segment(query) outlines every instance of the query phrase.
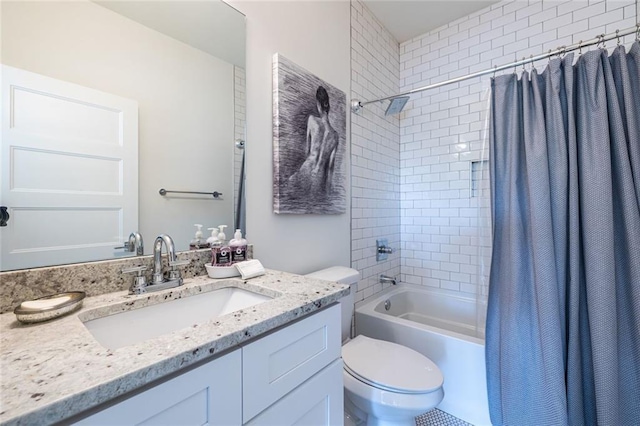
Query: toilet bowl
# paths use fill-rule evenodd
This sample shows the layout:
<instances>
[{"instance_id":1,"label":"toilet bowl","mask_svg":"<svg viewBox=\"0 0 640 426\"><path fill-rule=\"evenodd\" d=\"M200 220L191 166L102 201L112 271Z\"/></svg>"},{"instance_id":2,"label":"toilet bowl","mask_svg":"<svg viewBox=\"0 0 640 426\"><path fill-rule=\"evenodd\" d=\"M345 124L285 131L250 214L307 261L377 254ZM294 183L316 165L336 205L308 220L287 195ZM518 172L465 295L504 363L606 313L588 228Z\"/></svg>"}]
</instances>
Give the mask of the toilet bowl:
<instances>
[{"instance_id":1,"label":"toilet bowl","mask_svg":"<svg viewBox=\"0 0 640 426\"><path fill-rule=\"evenodd\" d=\"M345 398L359 410L366 413L366 426L398 425L415 425L414 418L433 408L441 402L444 396L442 374L439 369L433 362L416 351L395 343L374 339L360 335L343 345L342 352L344 367L343 375L344 381Z\"/></svg>"},{"instance_id":2,"label":"toilet bowl","mask_svg":"<svg viewBox=\"0 0 640 426\"><path fill-rule=\"evenodd\" d=\"M413 426L415 417L428 411L440 403L444 397L443 384L443 375L437 366L425 356L405 346L360 335L350 340L351 320L353 315L355 286L359 278L359 273L354 269L343 267L332 267L307 275L310 277L343 283L351 285L351 294L340 300L342 307L342 335L343 341L342 354L344 366L345 425L366 421L366 426Z\"/></svg>"}]
</instances>

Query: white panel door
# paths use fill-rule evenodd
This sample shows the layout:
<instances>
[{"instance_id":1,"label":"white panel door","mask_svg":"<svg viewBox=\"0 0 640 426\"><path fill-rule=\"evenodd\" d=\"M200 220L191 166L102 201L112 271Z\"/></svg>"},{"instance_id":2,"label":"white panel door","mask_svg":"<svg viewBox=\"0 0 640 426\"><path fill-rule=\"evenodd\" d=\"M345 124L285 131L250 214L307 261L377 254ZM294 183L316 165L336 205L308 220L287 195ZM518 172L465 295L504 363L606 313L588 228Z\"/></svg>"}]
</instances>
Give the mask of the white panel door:
<instances>
[{"instance_id":1,"label":"white panel door","mask_svg":"<svg viewBox=\"0 0 640 426\"><path fill-rule=\"evenodd\" d=\"M2 65L2 138L0 154L0 204L8 207L10 218L7 226L0 228L1 251L0 271L64 263L71 263L110 258L119 252L114 250L129 233L138 229L138 105L135 101L15 68Z\"/></svg>"}]
</instances>

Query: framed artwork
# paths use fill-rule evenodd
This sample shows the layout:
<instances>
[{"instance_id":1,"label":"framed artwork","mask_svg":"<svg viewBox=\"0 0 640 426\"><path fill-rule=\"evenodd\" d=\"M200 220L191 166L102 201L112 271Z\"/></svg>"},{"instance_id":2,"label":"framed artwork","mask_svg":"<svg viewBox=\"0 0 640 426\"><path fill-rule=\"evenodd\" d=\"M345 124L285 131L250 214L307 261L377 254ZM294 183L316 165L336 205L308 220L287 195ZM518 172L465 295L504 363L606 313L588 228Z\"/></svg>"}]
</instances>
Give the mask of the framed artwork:
<instances>
[{"instance_id":1,"label":"framed artwork","mask_svg":"<svg viewBox=\"0 0 640 426\"><path fill-rule=\"evenodd\" d=\"M273 201L275 213L304 214L338 214L346 212L346 94L280 55L275 54L273 64Z\"/></svg>"}]
</instances>

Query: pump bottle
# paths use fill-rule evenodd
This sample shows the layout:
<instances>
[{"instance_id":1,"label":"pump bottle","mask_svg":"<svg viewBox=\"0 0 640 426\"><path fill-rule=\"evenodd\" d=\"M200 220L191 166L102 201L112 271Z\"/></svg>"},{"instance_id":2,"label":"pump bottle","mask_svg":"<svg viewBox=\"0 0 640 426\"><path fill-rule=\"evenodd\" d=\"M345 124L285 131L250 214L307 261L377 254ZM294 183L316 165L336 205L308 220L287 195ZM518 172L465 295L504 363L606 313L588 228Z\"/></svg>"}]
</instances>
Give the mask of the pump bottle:
<instances>
[{"instance_id":1,"label":"pump bottle","mask_svg":"<svg viewBox=\"0 0 640 426\"><path fill-rule=\"evenodd\" d=\"M236 229L234 234L234 238L229 242L229 246L231 250L231 259L232 263L242 262L246 260L247 240L242 237L242 233L240 229Z\"/></svg>"},{"instance_id":2,"label":"pump bottle","mask_svg":"<svg viewBox=\"0 0 640 426\"><path fill-rule=\"evenodd\" d=\"M214 243L219 243L218 233L219 231L217 227L212 227L214 228L207 228L211 233L210 237L206 239L207 244L212 248Z\"/></svg>"},{"instance_id":3,"label":"pump bottle","mask_svg":"<svg viewBox=\"0 0 640 426\"><path fill-rule=\"evenodd\" d=\"M189 249L191 250L195 250L209 247L203 237L202 230L202 226L204 225L198 224L194 224L194 225L197 229L197 230L194 237L190 242Z\"/></svg>"},{"instance_id":4,"label":"pump bottle","mask_svg":"<svg viewBox=\"0 0 640 426\"><path fill-rule=\"evenodd\" d=\"M226 243L226 236L224 233L224 228L226 228L226 225L219 225L219 231L217 235L218 242L217 243L216 248L212 249L213 256L212 265L215 266L231 266L231 255L229 246Z\"/></svg>"}]
</instances>

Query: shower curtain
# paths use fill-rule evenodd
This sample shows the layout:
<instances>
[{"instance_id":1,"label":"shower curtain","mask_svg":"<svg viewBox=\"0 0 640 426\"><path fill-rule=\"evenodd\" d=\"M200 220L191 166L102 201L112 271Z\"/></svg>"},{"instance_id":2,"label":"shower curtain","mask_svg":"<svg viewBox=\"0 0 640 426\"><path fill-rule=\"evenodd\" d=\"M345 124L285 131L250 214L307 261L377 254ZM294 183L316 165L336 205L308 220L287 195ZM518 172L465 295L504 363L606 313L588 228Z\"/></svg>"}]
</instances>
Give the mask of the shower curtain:
<instances>
[{"instance_id":1,"label":"shower curtain","mask_svg":"<svg viewBox=\"0 0 640 426\"><path fill-rule=\"evenodd\" d=\"M515 74L496 77L492 83L492 119L490 155L493 239L486 335L487 379L492 423L502 425L637 425L640 421L640 46L636 40L627 54L623 45L617 47L609 58L603 48L585 52L573 65L573 55L551 61L542 74L525 72L520 80Z\"/></svg>"}]
</instances>

